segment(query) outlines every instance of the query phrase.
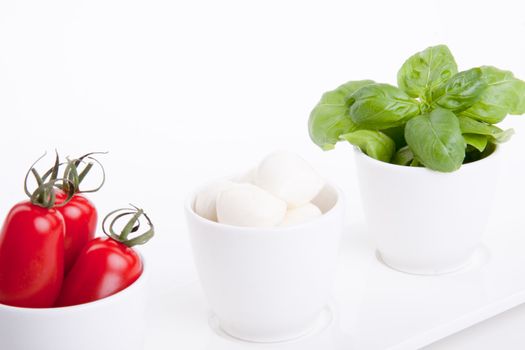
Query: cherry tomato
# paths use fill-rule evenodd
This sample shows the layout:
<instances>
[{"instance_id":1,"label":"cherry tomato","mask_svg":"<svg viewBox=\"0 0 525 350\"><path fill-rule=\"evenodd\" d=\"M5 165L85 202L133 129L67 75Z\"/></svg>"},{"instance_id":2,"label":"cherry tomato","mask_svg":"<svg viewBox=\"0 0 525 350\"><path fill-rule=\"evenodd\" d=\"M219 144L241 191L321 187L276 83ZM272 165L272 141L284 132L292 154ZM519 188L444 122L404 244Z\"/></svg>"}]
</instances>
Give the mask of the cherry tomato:
<instances>
[{"instance_id":1,"label":"cherry tomato","mask_svg":"<svg viewBox=\"0 0 525 350\"><path fill-rule=\"evenodd\" d=\"M65 273L67 274L70 270L83 247L94 238L96 230L97 220L97 212L95 206L87 198L82 195L77 193L71 199L68 203L61 207L56 208L64 218L66 228L64 241L65 255ZM56 198L61 202L65 200L67 196L63 191L56 191Z\"/></svg>"},{"instance_id":2,"label":"cherry tomato","mask_svg":"<svg viewBox=\"0 0 525 350\"><path fill-rule=\"evenodd\" d=\"M143 270L143 266L140 256L131 248L110 238L96 238L87 244L81 252L71 270L65 279L61 293L56 305L59 306L67 306L81 304L101 299L114 294L128 287L139 278Z\"/></svg>"},{"instance_id":3,"label":"cherry tomato","mask_svg":"<svg viewBox=\"0 0 525 350\"><path fill-rule=\"evenodd\" d=\"M63 216L66 224L65 243L65 273L67 274L71 268L81 250L88 242L94 238L97 221L97 212L95 206L85 197L80 193L87 192L96 192L102 187L105 181L105 172L101 163L92 156L96 154L100 154L100 152L92 152L75 159L68 159L67 162L61 163L57 154L55 165L44 174L43 180L58 181L59 169L63 164L65 167L61 183L56 186L58 188L54 192L58 203L57 208ZM94 164L98 164L102 172L102 181L96 188L86 191L80 189L81 184L92 168ZM86 165L83 169L79 169L82 165ZM71 199L71 193L75 194Z\"/></svg>"},{"instance_id":4,"label":"cherry tomato","mask_svg":"<svg viewBox=\"0 0 525 350\"><path fill-rule=\"evenodd\" d=\"M119 209L108 214L102 224L103 231L109 237L93 239L83 248L70 271L65 278L61 292L55 306L68 306L86 303L110 296L126 288L135 282L143 272L143 264L139 255L132 247L136 245L146 243L154 234L154 228L148 216L140 209L134 207L130 209ZM113 229L115 222L126 216L132 216L122 230L120 234L116 234ZM139 235L135 234L140 228L140 219L143 215L150 227L147 231ZM114 215L107 231L104 223ZM133 232L135 238L129 237Z\"/></svg>"},{"instance_id":5,"label":"cherry tomato","mask_svg":"<svg viewBox=\"0 0 525 350\"><path fill-rule=\"evenodd\" d=\"M13 306L39 308L51 307L58 297L63 280L64 270L64 236L65 226L63 216L55 209L46 208L33 204L29 201L24 201L14 206L7 215L0 236L0 303Z\"/></svg>"}]
</instances>

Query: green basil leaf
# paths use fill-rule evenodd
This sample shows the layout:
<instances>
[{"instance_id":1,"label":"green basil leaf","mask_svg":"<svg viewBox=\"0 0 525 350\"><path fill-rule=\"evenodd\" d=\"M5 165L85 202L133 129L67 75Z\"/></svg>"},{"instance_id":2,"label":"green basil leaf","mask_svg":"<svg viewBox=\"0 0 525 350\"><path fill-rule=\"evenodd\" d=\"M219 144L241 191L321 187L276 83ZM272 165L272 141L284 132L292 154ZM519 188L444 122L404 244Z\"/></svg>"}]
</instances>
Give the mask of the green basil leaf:
<instances>
[{"instance_id":1,"label":"green basil leaf","mask_svg":"<svg viewBox=\"0 0 525 350\"><path fill-rule=\"evenodd\" d=\"M450 78L457 73L457 65L452 54L446 45L440 45L431 47L415 54L406 60L398 72L397 76L398 86L408 94L413 97L423 97L437 86Z\"/></svg>"},{"instance_id":2,"label":"green basil leaf","mask_svg":"<svg viewBox=\"0 0 525 350\"><path fill-rule=\"evenodd\" d=\"M511 110L510 114L515 115L520 115L525 113L525 91L523 88L523 84L519 83L518 82L519 89L523 91L520 92L521 97L520 100L517 105L516 108ZM522 83L524 82L522 81L521 81Z\"/></svg>"},{"instance_id":3,"label":"green basil leaf","mask_svg":"<svg viewBox=\"0 0 525 350\"><path fill-rule=\"evenodd\" d=\"M411 98L404 92L398 88L387 84L370 84L359 89L350 97L350 115L355 124L364 129L372 129L377 130L390 128L402 125L409 119L419 114L419 104L416 100Z\"/></svg>"},{"instance_id":4,"label":"green basil leaf","mask_svg":"<svg viewBox=\"0 0 525 350\"><path fill-rule=\"evenodd\" d=\"M432 100L432 105L442 107L451 110L455 112L459 112L467 109L480 99L481 95L487 87L487 83L482 78L482 70L479 68L475 68L455 74L448 80L438 86L431 92Z\"/></svg>"},{"instance_id":5,"label":"green basil leaf","mask_svg":"<svg viewBox=\"0 0 525 350\"><path fill-rule=\"evenodd\" d=\"M463 134L470 133L472 134L491 135L498 133L502 131L499 127L482 122L476 120L459 114L458 119L460 127Z\"/></svg>"},{"instance_id":6,"label":"green basil leaf","mask_svg":"<svg viewBox=\"0 0 525 350\"><path fill-rule=\"evenodd\" d=\"M353 132L341 135L341 138L360 148L367 155L380 161L389 162L395 150L395 142L382 132L370 130L358 130Z\"/></svg>"},{"instance_id":7,"label":"green basil leaf","mask_svg":"<svg viewBox=\"0 0 525 350\"><path fill-rule=\"evenodd\" d=\"M525 82L516 78L510 71L506 71L490 66L484 66L480 68L482 72L482 79L486 82L487 87L480 97L478 101L469 108L460 114L474 119L492 124L500 122L509 114L519 115L525 113Z\"/></svg>"},{"instance_id":8,"label":"green basil leaf","mask_svg":"<svg viewBox=\"0 0 525 350\"><path fill-rule=\"evenodd\" d=\"M376 83L372 80L357 80L355 81L349 81L339 86L336 90L344 91L346 95L347 101L353 93L362 87Z\"/></svg>"},{"instance_id":9,"label":"green basil leaf","mask_svg":"<svg viewBox=\"0 0 525 350\"><path fill-rule=\"evenodd\" d=\"M470 145L476 148L478 151L483 152L485 149L487 145L489 137L487 135L473 134L463 134L463 136L467 145Z\"/></svg>"},{"instance_id":10,"label":"green basil leaf","mask_svg":"<svg viewBox=\"0 0 525 350\"><path fill-rule=\"evenodd\" d=\"M408 146L403 146L405 147L400 148L394 155L391 162L394 164L403 165L409 165L414 159L414 155Z\"/></svg>"},{"instance_id":11,"label":"green basil leaf","mask_svg":"<svg viewBox=\"0 0 525 350\"><path fill-rule=\"evenodd\" d=\"M451 172L460 168L465 156L465 149L466 145L462 135L458 119L453 112L442 108L438 108L427 114L418 116L408 121L405 130L405 138L410 148L419 162L431 169L443 172Z\"/></svg>"},{"instance_id":12,"label":"green basil leaf","mask_svg":"<svg viewBox=\"0 0 525 350\"><path fill-rule=\"evenodd\" d=\"M504 130L501 132L495 135L492 135L493 144L494 143L503 143L509 141L512 136L513 136L515 132L514 129L510 128L511 129Z\"/></svg>"},{"instance_id":13,"label":"green basil leaf","mask_svg":"<svg viewBox=\"0 0 525 350\"><path fill-rule=\"evenodd\" d=\"M492 142L498 143L502 143L508 141L514 133L513 129L502 130L502 129L494 125L492 125L461 115L458 118L460 126L461 132L464 134L471 134L484 135L489 136Z\"/></svg>"},{"instance_id":14,"label":"green basil leaf","mask_svg":"<svg viewBox=\"0 0 525 350\"><path fill-rule=\"evenodd\" d=\"M340 86L334 90L326 92L310 114L308 126L311 139L320 147L325 150L333 149L335 144L340 140L339 136L357 129L357 127L349 115L349 98L355 91L364 86L374 82L370 80L364 80L360 81L350 81Z\"/></svg>"},{"instance_id":15,"label":"green basil leaf","mask_svg":"<svg viewBox=\"0 0 525 350\"><path fill-rule=\"evenodd\" d=\"M406 146L406 141L404 137L404 131L405 125L401 125L393 128L390 128L381 130L381 132L385 134L391 138L395 143L396 145L396 149L402 148L402 147Z\"/></svg>"},{"instance_id":16,"label":"green basil leaf","mask_svg":"<svg viewBox=\"0 0 525 350\"><path fill-rule=\"evenodd\" d=\"M422 167L422 164L417 160L419 159L414 158L411 162L409 166L414 167Z\"/></svg>"}]
</instances>

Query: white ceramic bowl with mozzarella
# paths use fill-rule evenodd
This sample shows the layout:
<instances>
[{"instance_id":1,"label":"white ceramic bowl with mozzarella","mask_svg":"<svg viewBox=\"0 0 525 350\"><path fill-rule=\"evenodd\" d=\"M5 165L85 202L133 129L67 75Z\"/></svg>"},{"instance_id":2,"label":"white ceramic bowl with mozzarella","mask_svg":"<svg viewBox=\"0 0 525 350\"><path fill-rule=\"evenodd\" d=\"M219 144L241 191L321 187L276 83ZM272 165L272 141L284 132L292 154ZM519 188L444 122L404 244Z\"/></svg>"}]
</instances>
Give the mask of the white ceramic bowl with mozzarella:
<instances>
[{"instance_id":1,"label":"white ceramic bowl with mozzarella","mask_svg":"<svg viewBox=\"0 0 525 350\"><path fill-rule=\"evenodd\" d=\"M109 297L89 303L73 306L57 308L26 308L14 307L0 304L0 348L7 350L113 350L117 349L136 350L142 350L144 346L145 332L145 310L148 270L145 265L144 271L141 276L129 287Z\"/></svg>"},{"instance_id":2,"label":"white ceramic bowl with mozzarella","mask_svg":"<svg viewBox=\"0 0 525 350\"><path fill-rule=\"evenodd\" d=\"M196 195L189 196L185 208L195 262L202 286L210 306L223 331L237 338L257 342L272 342L292 339L307 333L315 324L330 298L337 258L340 236L343 224L343 200L341 192L328 183L312 202L321 210L323 214L297 225L270 227L244 227L218 223L202 217L195 212Z\"/></svg>"}]
</instances>

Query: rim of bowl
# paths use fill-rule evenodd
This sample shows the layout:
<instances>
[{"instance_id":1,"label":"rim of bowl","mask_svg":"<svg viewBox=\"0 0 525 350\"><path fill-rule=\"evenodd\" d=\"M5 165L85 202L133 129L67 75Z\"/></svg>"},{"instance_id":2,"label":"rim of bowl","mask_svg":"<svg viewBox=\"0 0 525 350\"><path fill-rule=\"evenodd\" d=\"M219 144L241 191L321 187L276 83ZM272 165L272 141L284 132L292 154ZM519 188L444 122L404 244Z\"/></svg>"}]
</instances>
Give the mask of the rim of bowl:
<instances>
[{"instance_id":1,"label":"rim of bowl","mask_svg":"<svg viewBox=\"0 0 525 350\"><path fill-rule=\"evenodd\" d=\"M133 290L145 284L147 279L146 276L149 275L149 269L146 264L143 255L136 250L134 251L140 256L143 266L143 272L130 286L114 294L104 298L86 303L76 305L60 307L38 308L33 308L13 306L2 304L0 302L0 312L6 310L12 312L37 313L49 313L51 312L56 313L80 311L86 309L101 306L105 304L112 303L123 296L130 293Z\"/></svg>"},{"instance_id":2,"label":"rim of bowl","mask_svg":"<svg viewBox=\"0 0 525 350\"><path fill-rule=\"evenodd\" d=\"M216 222L205 218L197 214L194 209L194 202L197 195L203 189L217 181L233 178L231 177L223 177L212 181L210 181L204 185L199 187L188 195L187 195L184 206L185 211L195 219L204 224L217 227L222 227L237 231L249 231L250 233L269 232L281 232L294 230L314 223L321 220L325 220L333 215L343 204L343 193L340 188L331 182L325 181L325 184L323 188L330 187L335 193L337 197L332 207L320 216L312 219L305 222L288 226L259 227L239 226Z\"/></svg>"},{"instance_id":3,"label":"rim of bowl","mask_svg":"<svg viewBox=\"0 0 525 350\"><path fill-rule=\"evenodd\" d=\"M386 162L381 161L371 157L366 154L357 146L353 146L355 154L362 159L377 166L386 168L393 169L400 171L414 172L418 171L422 173L428 173L439 174L445 176L454 174L462 171L462 169L467 168L469 169L481 166L488 162L492 162L497 158L501 156L501 148L502 148L500 144L496 144L493 152L486 157L476 161L464 164L462 164L460 168L452 172L442 172L434 170L424 167L414 167L402 165L394 164Z\"/></svg>"}]
</instances>

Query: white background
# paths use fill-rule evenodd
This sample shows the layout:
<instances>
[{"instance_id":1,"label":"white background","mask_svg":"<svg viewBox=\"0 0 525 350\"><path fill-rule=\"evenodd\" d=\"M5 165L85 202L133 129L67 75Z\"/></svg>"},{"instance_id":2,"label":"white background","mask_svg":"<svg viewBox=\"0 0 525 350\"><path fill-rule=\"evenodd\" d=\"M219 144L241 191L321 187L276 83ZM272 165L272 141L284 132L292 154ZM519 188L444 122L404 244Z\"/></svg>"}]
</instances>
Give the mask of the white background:
<instances>
[{"instance_id":1,"label":"white background","mask_svg":"<svg viewBox=\"0 0 525 350\"><path fill-rule=\"evenodd\" d=\"M108 172L107 186L92 197L102 213L130 202L143 206L157 223L157 237L143 250L155 270L153 284L156 290L171 289L195 280L182 212L183 199L190 190L205 181L251 167L269 151L281 148L295 150L309 160L328 178L338 182L348 194L350 221L361 217L350 146L341 145L334 151L323 153L309 141L306 124L309 113L323 92L349 80L368 78L394 84L397 70L408 56L433 44L448 43L461 69L488 63L511 71L525 79L525 17L522 1L294 1L118 1L114 0L24 1L1 0L0 13L0 216L4 216L10 205L23 198L22 179L32 160L56 147L61 153L75 155L94 150L110 150L103 160ZM519 335L525 312L519 309L436 344L430 349L516 349L525 347L525 335ZM514 171L523 171L521 150L525 147L525 123L522 117L509 117L504 124L516 128L517 134L507 147L510 158L508 165ZM523 184L507 196L509 209L518 216ZM516 217L508 217L519 227Z\"/></svg>"}]
</instances>

